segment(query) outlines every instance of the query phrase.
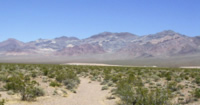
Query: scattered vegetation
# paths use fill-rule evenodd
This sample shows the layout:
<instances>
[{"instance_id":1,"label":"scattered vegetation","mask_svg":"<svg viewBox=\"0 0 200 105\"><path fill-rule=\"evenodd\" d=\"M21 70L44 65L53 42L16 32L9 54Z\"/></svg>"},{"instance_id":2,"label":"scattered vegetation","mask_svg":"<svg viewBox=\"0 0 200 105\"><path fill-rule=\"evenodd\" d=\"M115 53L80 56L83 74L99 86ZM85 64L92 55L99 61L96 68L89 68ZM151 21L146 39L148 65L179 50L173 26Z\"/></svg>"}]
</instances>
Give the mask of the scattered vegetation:
<instances>
[{"instance_id":1,"label":"scattered vegetation","mask_svg":"<svg viewBox=\"0 0 200 105\"><path fill-rule=\"evenodd\" d=\"M3 99L0 101L0 105L4 105L5 104L5 100Z\"/></svg>"},{"instance_id":2,"label":"scattered vegetation","mask_svg":"<svg viewBox=\"0 0 200 105\"><path fill-rule=\"evenodd\" d=\"M51 81L50 86L55 87L60 87L62 85L56 81Z\"/></svg>"},{"instance_id":3,"label":"scattered vegetation","mask_svg":"<svg viewBox=\"0 0 200 105\"><path fill-rule=\"evenodd\" d=\"M26 101L30 101L34 100L38 97L45 95L45 89L40 88L40 84L37 80L41 78L43 82L47 84L52 87L56 86L54 94L59 94L59 90L56 90L58 88L65 87L66 89L76 93L76 89L80 83L79 77L89 78L93 81L98 81L102 86L102 90L108 90L113 94L107 99L115 99L116 97L120 98L119 105L175 105L192 103L196 101L200 98L200 69L190 69L168 68L159 68L125 67L118 67L114 66L112 67L92 66L52 65L23 64L0 64L0 81L3 85L0 90L7 90L10 95L16 94L20 94L22 100ZM4 100L0 101L0 105L2 105L6 102Z\"/></svg>"},{"instance_id":4,"label":"scattered vegetation","mask_svg":"<svg viewBox=\"0 0 200 105\"><path fill-rule=\"evenodd\" d=\"M42 96L44 95L44 91L41 89L37 87L38 83L36 81L32 80L31 79L28 75L24 75L20 73L21 74L14 74L10 75L10 76L7 80L6 85L3 87L7 89L7 90L11 90L16 93L20 93L22 101L23 100L32 100L36 98L38 96Z\"/></svg>"},{"instance_id":5,"label":"scattered vegetation","mask_svg":"<svg viewBox=\"0 0 200 105\"><path fill-rule=\"evenodd\" d=\"M195 88L194 95L196 98L200 98L200 88L196 89Z\"/></svg>"}]
</instances>

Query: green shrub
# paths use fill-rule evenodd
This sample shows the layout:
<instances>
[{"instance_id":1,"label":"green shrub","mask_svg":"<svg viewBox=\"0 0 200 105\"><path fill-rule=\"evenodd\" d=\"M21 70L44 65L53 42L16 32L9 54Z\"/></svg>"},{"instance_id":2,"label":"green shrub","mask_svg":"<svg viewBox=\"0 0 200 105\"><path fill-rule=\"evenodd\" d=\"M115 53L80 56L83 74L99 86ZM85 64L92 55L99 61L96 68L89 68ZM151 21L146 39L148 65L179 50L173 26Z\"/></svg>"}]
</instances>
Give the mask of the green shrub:
<instances>
[{"instance_id":1,"label":"green shrub","mask_svg":"<svg viewBox=\"0 0 200 105\"><path fill-rule=\"evenodd\" d=\"M174 80L179 83L180 82L183 80L179 77Z\"/></svg>"},{"instance_id":2,"label":"green shrub","mask_svg":"<svg viewBox=\"0 0 200 105\"><path fill-rule=\"evenodd\" d=\"M43 75L46 76L48 75L49 71L47 68L44 68L43 71Z\"/></svg>"},{"instance_id":3,"label":"green shrub","mask_svg":"<svg viewBox=\"0 0 200 105\"><path fill-rule=\"evenodd\" d=\"M185 76L185 79L188 80L190 78L187 76Z\"/></svg>"},{"instance_id":4,"label":"green shrub","mask_svg":"<svg viewBox=\"0 0 200 105\"><path fill-rule=\"evenodd\" d=\"M113 86L114 85L113 82L109 82L108 85L109 86Z\"/></svg>"},{"instance_id":5,"label":"green shrub","mask_svg":"<svg viewBox=\"0 0 200 105\"><path fill-rule=\"evenodd\" d=\"M169 75L167 75L166 80L170 81L172 77Z\"/></svg>"},{"instance_id":6,"label":"green shrub","mask_svg":"<svg viewBox=\"0 0 200 105\"><path fill-rule=\"evenodd\" d=\"M177 83L175 82L169 82L167 86L167 88L173 92L178 90Z\"/></svg>"},{"instance_id":7,"label":"green shrub","mask_svg":"<svg viewBox=\"0 0 200 105\"><path fill-rule=\"evenodd\" d=\"M32 72L31 75L33 78L37 77L37 72Z\"/></svg>"},{"instance_id":8,"label":"green shrub","mask_svg":"<svg viewBox=\"0 0 200 105\"><path fill-rule=\"evenodd\" d=\"M196 90L195 88L194 95L196 98L200 98L200 88L197 88Z\"/></svg>"},{"instance_id":9,"label":"green shrub","mask_svg":"<svg viewBox=\"0 0 200 105\"><path fill-rule=\"evenodd\" d=\"M12 91L7 91L7 94L9 95L13 95L16 94Z\"/></svg>"},{"instance_id":10,"label":"green shrub","mask_svg":"<svg viewBox=\"0 0 200 105\"><path fill-rule=\"evenodd\" d=\"M67 78L67 74L63 73L58 74L56 76L56 80L61 83L61 82Z\"/></svg>"},{"instance_id":11,"label":"green shrub","mask_svg":"<svg viewBox=\"0 0 200 105\"><path fill-rule=\"evenodd\" d=\"M20 93L22 101L23 100L33 100L38 96L44 95L44 91L43 93L42 89L40 89L37 87L35 86L39 84L35 81L31 81L30 78L31 77L25 76L22 74L18 74L16 75L11 76L13 77L8 78L8 81L4 87L5 88L8 90L11 90L15 92Z\"/></svg>"},{"instance_id":12,"label":"green shrub","mask_svg":"<svg viewBox=\"0 0 200 105\"><path fill-rule=\"evenodd\" d=\"M76 79L78 80L69 79L64 80L63 82L66 87L66 89L72 90L74 88L80 83L80 80Z\"/></svg>"},{"instance_id":13,"label":"green shrub","mask_svg":"<svg viewBox=\"0 0 200 105\"><path fill-rule=\"evenodd\" d=\"M108 90L109 87L107 86L103 86L101 90Z\"/></svg>"},{"instance_id":14,"label":"green shrub","mask_svg":"<svg viewBox=\"0 0 200 105\"><path fill-rule=\"evenodd\" d=\"M55 87L60 87L62 85L56 81L51 81L50 84L50 86Z\"/></svg>"},{"instance_id":15,"label":"green shrub","mask_svg":"<svg viewBox=\"0 0 200 105\"><path fill-rule=\"evenodd\" d=\"M100 85L105 85L109 82L106 80L105 80L101 82Z\"/></svg>"},{"instance_id":16,"label":"green shrub","mask_svg":"<svg viewBox=\"0 0 200 105\"><path fill-rule=\"evenodd\" d=\"M4 105L5 104L5 100L3 99L0 101L0 105Z\"/></svg>"},{"instance_id":17,"label":"green shrub","mask_svg":"<svg viewBox=\"0 0 200 105\"><path fill-rule=\"evenodd\" d=\"M122 101L120 104L121 105L166 105L170 104L170 98L171 93L165 90L157 89L149 91L147 88L143 88L139 87L134 89L134 88L129 85L126 85L124 88L119 91L118 89L118 93Z\"/></svg>"},{"instance_id":18,"label":"green shrub","mask_svg":"<svg viewBox=\"0 0 200 105\"><path fill-rule=\"evenodd\" d=\"M36 87L34 90L35 96L44 96L45 94L44 90L42 88Z\"/></svg>"},{"instance_id":19,"label":"green shrub","mask_svg":"<svg viewBox=\"0 0 200 105\"><path fill-rule=\"evenodd\" d=\"M49 79L50 78L54 78L55 76L55 74L51 73L52 74L48 74Z\"/></svg>"},{"instance_id":20,"label":"green shrub","mask_svg":"<svg viewBox=\"0 0 200 105\"><path fill-rule=\"evenodd\" d=\"M0 81L6 82L8 78L8 75L2 74L0 74Z\"/></svg>"},{"instance_id":21,"label":"green shrub","mask_svg":"<svg viewBox=\"0 0 200 105\"><path fill-rule=\"evenodd\" d=\"M195 80L196 83L199 84L200 84L200 77L197 77Z\"/></svg>"}]
</instances>

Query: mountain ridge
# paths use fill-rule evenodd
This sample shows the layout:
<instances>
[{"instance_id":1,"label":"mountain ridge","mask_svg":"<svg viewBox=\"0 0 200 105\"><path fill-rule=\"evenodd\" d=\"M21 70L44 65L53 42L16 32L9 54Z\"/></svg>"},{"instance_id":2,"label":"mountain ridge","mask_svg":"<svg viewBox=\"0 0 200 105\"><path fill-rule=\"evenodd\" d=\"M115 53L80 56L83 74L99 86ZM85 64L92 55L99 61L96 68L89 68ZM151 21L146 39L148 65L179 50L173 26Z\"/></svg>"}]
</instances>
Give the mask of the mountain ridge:
<instances>
[{"instance_id":1,"label":"mountain ridge","mask_svg":"<svg viewBox=\"0 0 200 105\"><path fill-rule=\"evenodd\" d=\"M129 58L136 58L141 57L139 58L154 57L167 57L183 55L189 55L193 54L200 53L200 36L192 37L187 36L176 32L171 30L165 30L157 33L141 36L126 32L115 33L109 32L103 32L89 37L84 39L80 39L75 37L71 37L63 36L52 39L40 39L32 41L25 43L12 38L5 41L0 42L0 55L5 56L12 56L21 55L19 56L27 55L62 56L74 56L97 55L102 55L99 57L104 57L104 55L112 55L113 58L119 59L124 58L124 59Z\"/></svg>"}]
</instances>

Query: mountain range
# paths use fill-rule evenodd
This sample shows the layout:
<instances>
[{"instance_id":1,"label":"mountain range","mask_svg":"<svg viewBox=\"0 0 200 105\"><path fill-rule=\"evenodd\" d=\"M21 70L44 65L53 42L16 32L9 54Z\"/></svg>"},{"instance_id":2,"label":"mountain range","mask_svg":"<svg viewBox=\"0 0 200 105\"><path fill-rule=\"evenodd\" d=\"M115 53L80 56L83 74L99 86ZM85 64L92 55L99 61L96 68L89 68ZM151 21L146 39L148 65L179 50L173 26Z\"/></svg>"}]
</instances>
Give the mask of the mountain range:
<instances>
[{"instance_id":1,"label":"mountain range","mask_svg":"<svg viewBox=\"0 0 200 105\"><path fill-rule=\"evenodd\" d=\"M25 43L21 41L14 39L10 39L0 42L0 57L27 56L35 56L58 57L63 57L67 58L76 57L87 57L94 56L100 59L108 60L110 59L115 60L120 59L125 59L148 58L162 58L182 56L193 55L200 54L200 36L192 37L187 36L170 30L166 30L158 33L141 36L126 32L117 33L107 32L100 33L84 39L79 39L75 37L68 37L64 36L53 39L40 39L33 41Z\"/></svg>"}]
</instances>

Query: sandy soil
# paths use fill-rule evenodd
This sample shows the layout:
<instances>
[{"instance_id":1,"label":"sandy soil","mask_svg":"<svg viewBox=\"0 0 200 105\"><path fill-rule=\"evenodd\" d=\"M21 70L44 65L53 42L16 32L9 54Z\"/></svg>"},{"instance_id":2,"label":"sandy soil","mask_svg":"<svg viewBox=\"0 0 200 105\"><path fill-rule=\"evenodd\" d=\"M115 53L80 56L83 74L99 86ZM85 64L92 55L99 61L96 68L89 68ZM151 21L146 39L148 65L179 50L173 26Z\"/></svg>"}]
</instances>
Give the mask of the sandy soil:
<instances>
[{"instance_id":1,"label":"sandy soil","mask_svg":"<svg viewBox=\"0 0 200 105\"><path fill-rule=\"evenodd\" d=\"M38 98L36 102L24 102L17 100L9 101L5 104L8 105L115 105L116 101L116 99L114 100L109 100L105 98L109 95L109 91L108 90L104 91L101 90L102 86L98 83L100 82L95 82L89 83L90 80L85 78L81 78L81 82L77 90L77 92L76 94L72 93L69 94L68 97L56 96L47 96Z\"/></svg>"}]
</instances>

